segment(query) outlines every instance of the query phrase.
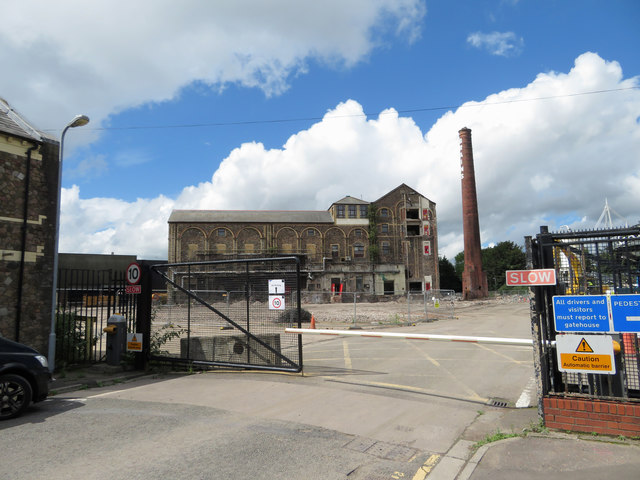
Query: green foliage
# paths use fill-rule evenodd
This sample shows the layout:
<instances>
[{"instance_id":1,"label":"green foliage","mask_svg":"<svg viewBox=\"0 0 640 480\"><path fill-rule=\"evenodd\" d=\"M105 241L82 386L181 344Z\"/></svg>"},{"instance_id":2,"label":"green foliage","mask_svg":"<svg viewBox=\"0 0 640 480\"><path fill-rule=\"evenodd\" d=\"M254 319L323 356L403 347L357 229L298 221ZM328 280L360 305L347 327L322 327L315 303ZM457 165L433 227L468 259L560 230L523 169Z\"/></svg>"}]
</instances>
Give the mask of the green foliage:
<instances>
[{"instance_id":1,"label":"green foliage","mask_svg":"<svg viewBox=\"0 0 640 480\"><path fill-rule=\"evenodd\" d=\"M66 365L76 363L82 363L90 360L92 348L96 343L98 338L93 330L94 322L92 317L80 316L73 312L57 312L56 317L56 365L63 369Z\"/></svg>"},{"instance_id":2,"label":"green foliage","mask_svg":"<svg viewBox=\"0 0 640 480\"><path fill-rule=\"evenodd\" d=\"M459 292L462 290L462 284L460 278L456 275L456 271L454 265L448 260L446 256L439 257L439 264L440 286L441 289L449 290L453 290Z\"/></svg>"},{"instance_id":3,"label":"green foliage","mask_svg":"<svg viewBox=\"0 0 640 480\"><path fill-rule=\"evenodd\" d=\"M490 290L497 290L506 283L505 271L510 270L520 270L526 268L526 256L523 248L511 241L505 241L499 243L493 247L482 249L482 255L483 269L487 275Z\"/></svg>"},{"instance_id":4,"label":"green foliage","mask_svg":"<svg viewBox=\"0 0 640 480\"><path fill-rule=\"evenodd\" d=\"M454 263L456 275L462 282L462 276L464 269L464 251L462 251L457 254L454 259Z\"/></svg>"},{"instance_id":5,"label":"green foliage","mask_svg":"<svg viewBox=\"0 0 640 480\"><path fill-rule=\"evenodd\" d=\"M522 247L511 241L503 241L492 247L482 249L482 259L483 269L487 276L488 284L490 290L502 290L506 282L505 272L508 270L520 270L526 268L526 255ZM464 270L464 252L459 252L455 258L455 272L459 279L462 279L462 274Z\"/></svg>"},{"instance_id":6,"label":"green foliage","mask_svg":"<svg viewBox=\"0 0 640 480\"><path fill-rule=\"evenodd\" d=\"M492 434L486 435L484 439L479 441L474 444L473 448L477 449L486 444L496 442L504 439L524 436L522 434L512 433L506 433L498 430Z\"/></svg>"},{"instance_id":7,"label":"green foliage","mask_svg":"<svg viewBox=\"0 0 640 480\"><path fill-rule=\"evenodd\" d=\"M169 323L164 325L159 329L152 331L150 338L150 351L151 355L156 355L160 356L169 354L170 353L166 350L161 349L166 343L175 338L180 338L181 335L187 332L187 330L183 328L177 328L172 324Z\"/></svg>"}]
</instances>

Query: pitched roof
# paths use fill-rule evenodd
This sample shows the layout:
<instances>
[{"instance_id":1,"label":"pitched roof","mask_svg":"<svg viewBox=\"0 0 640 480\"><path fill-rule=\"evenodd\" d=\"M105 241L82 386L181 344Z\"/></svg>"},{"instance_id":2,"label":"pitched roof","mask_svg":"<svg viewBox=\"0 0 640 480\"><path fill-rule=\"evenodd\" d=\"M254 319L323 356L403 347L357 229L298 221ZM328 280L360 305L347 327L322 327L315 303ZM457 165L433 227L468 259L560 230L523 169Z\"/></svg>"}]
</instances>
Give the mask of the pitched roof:
<instances>
[{"instance_id":1,"label":"pitched roof","mask_svg":"<svg viewBox=\"0 0 640 480\"><path fill-rule=\"evenodd\" d=\"M333 203L336 204L350 204L363 205L367 205L371 202L369 202L349 196L347 196L342 199L335 202Z\"/></svg>"},{"instance_id":2,"label":"pitched roof","mask_svg":"<svg viewBox=\"0 0 640 480\"><path fill-rule=\"evenodd\" d=\"M46 141L56 141L54 137L52 137L37 129L23 116L10 106L4 99L0 98L0 132L7 133L7 134L41 142Z\"/></svg>"},{"instance_id":3,"label":"pitched roof","mask_svg":"<svg viewBox=\"0 0 640 480\"><path fill-rule=\"evenodd\" d=\"M265 211L231 210L173 210L168 221L170 223L310 223L333 223L333 218L328 211Z\"/></svg>"},{"instance_id":4,"label":"pitched roof","mask_svg":"<svg viewBox=\"0 0 640 480\"><path fill-rule=\"evenodd\" d=\"M380 202L387 197L399 190L402 189L406 192L404 193L412 194L416 194L422 197L427 198L430 202L435 204L435 202L433 202L426 197L425 197L417 191L404 183L402 183L402 184L382 196L373 203L378 203Z\"/></svg>"}]
</instances>

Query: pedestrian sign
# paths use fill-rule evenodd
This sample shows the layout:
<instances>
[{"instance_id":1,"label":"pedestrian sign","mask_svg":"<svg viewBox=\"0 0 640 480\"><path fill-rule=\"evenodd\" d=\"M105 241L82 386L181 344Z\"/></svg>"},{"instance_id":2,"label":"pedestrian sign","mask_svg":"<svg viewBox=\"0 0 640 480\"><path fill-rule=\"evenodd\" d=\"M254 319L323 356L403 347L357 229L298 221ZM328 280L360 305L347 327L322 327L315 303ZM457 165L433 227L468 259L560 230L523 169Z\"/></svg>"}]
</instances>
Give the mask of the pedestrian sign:
<instances>
[{"instance_id":1,"label":"pedestrian sign","mask_svg":"<svg viewBox=\"0 0 640 480\"><path fill-rule=\"evenodd\" d=\"M611 311L614 327L614 331L628 333L640 333L640 295L636 294L611 295Z\"/></svg>"},{"instance_id":2,"label":"pedestrian sign","mask_svg":"<svg viewBox=\"0 0 640 480\"><path fill-rule=\"evenodd\" d=\"M556 348L559 371L563 372L597 374L615 374L615 367L612 336L606 335L558 335L556 338Z\"/></svg>"}]
</instances>

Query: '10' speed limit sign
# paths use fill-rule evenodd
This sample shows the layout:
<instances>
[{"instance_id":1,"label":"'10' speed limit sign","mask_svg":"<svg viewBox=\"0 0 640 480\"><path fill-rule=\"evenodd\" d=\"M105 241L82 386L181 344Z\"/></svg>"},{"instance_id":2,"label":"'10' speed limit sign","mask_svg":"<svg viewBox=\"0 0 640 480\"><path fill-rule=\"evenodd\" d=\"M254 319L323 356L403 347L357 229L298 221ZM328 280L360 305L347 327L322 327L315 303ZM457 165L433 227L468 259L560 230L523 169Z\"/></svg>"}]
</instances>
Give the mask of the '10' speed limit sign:
<instances>
[{"instance_id":1,"label":"'10' speed limit sign","mask_svg":"<svg viewBox=\"0 0 640 480\"><path fill-rule=\"evenodd\" d=\"M140 280L141 274L141 270L138 264L134 262L130 264L127 268L126 277L128 283L132 285L137 284Z\"/></svg>"}]
</instances>

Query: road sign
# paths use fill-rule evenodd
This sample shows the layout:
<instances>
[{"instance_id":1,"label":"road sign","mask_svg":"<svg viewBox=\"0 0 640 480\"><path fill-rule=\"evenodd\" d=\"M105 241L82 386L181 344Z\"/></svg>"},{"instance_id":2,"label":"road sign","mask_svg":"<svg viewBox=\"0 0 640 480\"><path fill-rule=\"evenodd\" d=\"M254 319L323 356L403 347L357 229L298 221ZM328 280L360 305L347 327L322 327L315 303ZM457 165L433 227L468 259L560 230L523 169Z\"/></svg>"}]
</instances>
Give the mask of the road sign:
<instances>
[{"instance_id":1,"label":"road sign","mask_svg":"<svg viewBox=\"0 0 640 480\"><path fill-rule=\"evenodd\" d=\"M553 303L555 327L557 332L606 332L610 331L609 318L609 313L606 295L597 295L589 296L585 295L583 296L553 296Z\"/></svg>"},{"instance_id":2,"label":"road sign","mask_svg":"<svg viewBox=\"0 0 640 480\"><path fill-rule=\"evenodd\" d=\"M270 295L269 298L269 309L272 310L285 310L285 300L284 296L280 295Z\"/></svg>"},{"instance_id":3,"label":"road sign","mask_svg":"<svg viewBox=\"0 0 640 480\"><path fill-rule=\"evenodd\" d=\"M636 333L640 333L640 295L636 294L611 295L611 312L615 332Z\"/></svg>"},{"instance_id":4,"label":"road sign","mask_svg":"<svg viewBox=\"0 0 640 480\"><path fill-rule=\"evenodd\" d=\"M285 293L285 281L281 279L270 279L269 281L268 279L268 284L269 294L272 295L281 295Z\"/></svg>"},{"instance_id":5,"label":"road sign","mask_svg":"<svg viewBox=\"0 0 640 480\"><path fill-rule=\"evenodd\" d=\"M138 263L133 262L127 267L126 278L128 283L132 285L138 284L140 280L141 276L141 269Z\"/></svg>"},{"instance_id":6,"label":"road sign","mask_svg":"<svg viewBox=\"0 0 640 480\"><path fill-rule=\"evenodd\" d=\"M506 271L506 284L509 286L533 286L556 285L556 273L554 269L535 269L533 270L510 270Z\"/></svg>"},{"instance_id":7,"label":"road sign","mask_svg":"<svg viewBox=\"0 0 640 480\"><path fill-rule=\"evenodd\" d=\"M143 334L139 333L127 333L127 351L142 352L142 344Z\"/></svg>"},{"instance_id":8,"label":"road sign","mask_svg":"<svg viewBox=\"0 0 640 480\"><path fill-rule=\"evenodd\" d=\"M126 285L125 288L125 294L141 294L141 285Z\"/></svg>"},{"instance_id":9,"label":"road sign","mask_svg":"<svg viewBox=\"0 0 640 480\"><path fill-rule=\"evenodd\" d=\"M558 335L556 338L556 348L558 363L558 369L563 372L595 374L615 374L615 367L613 345L612 337L608 335Z\"/></svg>"}]
</instances>

